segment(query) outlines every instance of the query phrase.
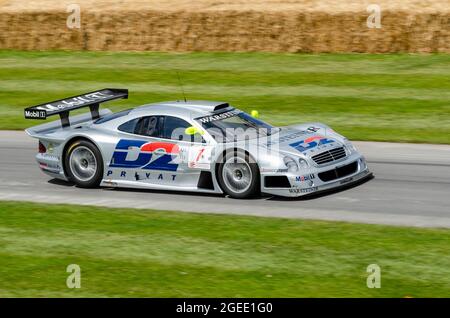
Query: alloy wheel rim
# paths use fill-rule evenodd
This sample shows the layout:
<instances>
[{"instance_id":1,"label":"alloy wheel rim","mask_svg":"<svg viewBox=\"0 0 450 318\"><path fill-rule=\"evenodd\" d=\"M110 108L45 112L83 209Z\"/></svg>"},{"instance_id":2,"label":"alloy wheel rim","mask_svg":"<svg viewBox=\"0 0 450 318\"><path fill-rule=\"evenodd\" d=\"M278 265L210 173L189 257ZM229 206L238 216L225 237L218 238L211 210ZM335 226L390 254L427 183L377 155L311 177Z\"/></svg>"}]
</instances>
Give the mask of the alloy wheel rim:
<instances>
[{"instance_id":1,"label":"alloy wheel rim","mask_svg":"<svg viewBox=\"0 0 450 318\"><path fill-rule=\"evenodd\" d=\"M228 189L229 189L236 193L242 193L246 191L250 188L252 180L252 172L250 167L248 163L242 158L238 157L234 157L227 160L224 164L222 172L222 175L224 182Z\"/></svg>"},{"instance_id":2,"label":"alloy wheel rim","mask_svg":"<svg viewBox=\"0 0 450 318\"><path fill-rule=\"evenodd\" d=\"M69 158L70 166L71 171L76 178L81 181L87 181L91 180L94 176L97 170L97 162L94 153L88 148L84 146L79 146L73 150Z\"/></svg>"}]
</instances>

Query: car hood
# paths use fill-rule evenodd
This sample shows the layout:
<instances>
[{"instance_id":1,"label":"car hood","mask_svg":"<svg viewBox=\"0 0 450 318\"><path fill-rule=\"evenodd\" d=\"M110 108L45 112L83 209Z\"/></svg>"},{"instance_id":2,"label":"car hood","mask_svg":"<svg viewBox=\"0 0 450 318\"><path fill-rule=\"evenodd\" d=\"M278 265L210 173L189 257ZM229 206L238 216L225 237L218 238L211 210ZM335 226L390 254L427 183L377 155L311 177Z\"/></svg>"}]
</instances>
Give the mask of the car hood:
<instances>
[{"instance_id":1,"label":"car hood","mask_svg":"<svg viewBox=\"0 0 450 318\"><path fill-rule=\"evenodd\" d=\"M337 134L330 128L322 124L305 124L283 127L281 127L279 132L263 139L258 139L259 146L269 149L271 152L275 152L297 156L301 156L310 157L326 150L344 146L345 138Z\"/></svg>"}]
</instances>

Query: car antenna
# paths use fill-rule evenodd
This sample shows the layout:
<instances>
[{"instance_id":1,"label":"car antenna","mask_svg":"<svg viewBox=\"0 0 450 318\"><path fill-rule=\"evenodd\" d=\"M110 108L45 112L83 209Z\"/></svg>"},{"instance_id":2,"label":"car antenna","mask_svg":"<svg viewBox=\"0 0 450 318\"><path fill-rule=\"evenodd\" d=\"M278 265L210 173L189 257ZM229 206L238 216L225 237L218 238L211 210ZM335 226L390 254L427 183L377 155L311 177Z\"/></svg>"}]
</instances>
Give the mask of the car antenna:
<instances>
[{"instance_id":1,"label":"car antenna","mask_svg":"<svg viewBox=\"0 0 450 318\"><path fill-rule=\"evenodd\" d=\"M178 80L182 93L184 100L185 104L187 102L183 86L182 82L180 78L179 73L177 70L176 72Z\"/></svg>"}]
</instances>

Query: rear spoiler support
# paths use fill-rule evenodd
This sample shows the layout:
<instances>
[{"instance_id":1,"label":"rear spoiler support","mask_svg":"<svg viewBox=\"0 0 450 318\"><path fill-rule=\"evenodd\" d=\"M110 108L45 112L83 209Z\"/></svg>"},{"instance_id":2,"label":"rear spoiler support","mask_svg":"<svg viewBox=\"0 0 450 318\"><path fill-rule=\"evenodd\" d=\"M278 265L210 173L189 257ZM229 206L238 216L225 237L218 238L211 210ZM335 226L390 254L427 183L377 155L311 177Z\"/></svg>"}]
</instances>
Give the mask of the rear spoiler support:
<instances>
[{"instance_id":1,"label":"rear spoiler support","mask_svg":"<svg viewBox=\"0 0 450 318\"><path fill-rule=\"evenodd\" d=\"M68 127L70 126L69 113L68 111L64 111L66 112L62 112L59 114L61 122L61 125L64 129L64 127Z\"/></svg>"},{"instance_id":2,"label":"rear spoiler support","mask_svg":"<svg viewBox=\"0 0 450 318\"><path fill-rule=\"evenodd\" d=\"M94 120L100 117L99 110L100 103L122 98L127 99L128 97L128 89L119 89L107 88L104 89L75 96L47 103L29 107L24 110L25 119L45 119L49 116L59 114L62 127L69 127L70 125L69 115L70 111L84 107L89 107L90 109L92 119Z\"/></svg>"},{"instance_id":3,"label":"rear spoiler support","mask_svg":"<svg viewBox=\"0 0 450 318\"><path fill-rule=\"evenodd\" d=\"M69 127L70 125L69 115L69 111L66 111L59 113L60 118L62 127ZM100 104L98 103L89 106L91 114L92 120L98 119L100 117L99 112L99 108Z\"/></svg>"},{"instance_id":4,"label":"rear spoiler support","mask_svg":"<svg viewBox=\"0 0 450 318\"><path fill-rule=\"evenodd\" d=\"M90 108L91 115L93 120L98 119L100 117L99 114L99 108L100 104L98 103L96 104L94 104L89 106Z\"/></svg>"}]
</instances>

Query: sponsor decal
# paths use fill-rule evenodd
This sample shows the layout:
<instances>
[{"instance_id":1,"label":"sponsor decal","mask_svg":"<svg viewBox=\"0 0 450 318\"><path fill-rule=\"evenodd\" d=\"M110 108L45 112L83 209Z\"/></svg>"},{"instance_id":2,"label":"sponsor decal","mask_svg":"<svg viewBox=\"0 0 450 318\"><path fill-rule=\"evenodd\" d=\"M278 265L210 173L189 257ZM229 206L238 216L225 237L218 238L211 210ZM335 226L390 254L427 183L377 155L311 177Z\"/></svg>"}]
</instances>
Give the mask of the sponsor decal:
<instances>
[{"instance_id":1,"label":"sponsor decal","mask_svg":"<svg viewBox=\"0 0 450 318\"><path fill-rule=\"evenodd\" d=\"M294 131L294 132L287 135L285 135L278 137L278 135L275 135L279 138L276 138L272 139L267 142L267 147L272 147L270 146L275 145L281 143L288 142L308 134L308 132L307 131L303 131L289 130L290 131Z\"/></svg>"},{"instance_id":2,"label":"sponsor decal","mask_svg":"<svg viewBox=\"0 0 450 318\"><path fill-rule=\"evenodd\" d=\"M219 114L213 115L197 118L196 119L202 123L206 123L214 121L221 120L228 118L233 117L240 113L241 111L235 109L235 110L224 112Z\"/></svg>"},{"instance_id":3,"label":"sponsor decal","mask_svg":"<svg viewBox=\"0 0 450 318\"><path fill-rule=\"evenodd\" d=\"M300 176L296 176L295 181L297 182L301 182L315 179L315 175L314 174L310 174L308 175Z\"/></svg>"},{"instance_id":4,"label":"sponsor decal","mask_svg":"<svg viewBox=\"0 0 450 318\"><path fill-rule=\"evenodd\" d=\"M46 119L46 112L42 110L25 110L24 113L25 118L28 119Z\"/></svg>"},{"instance_id":5,"label":"sponsor decal","mask_svg":"<svg viewBox=\"0 0 450 318\"><path fill-rule=\"evenodd\" d=\"M282 143L287 142L291 140L296 139L308 133L304 131L297 131L293 133L288 135L281 136L278 140L279 143Z\"/></svg>"},{"instance_id":6,"label":"sponsor decal","mask_svg":"<svg viewBox=\"0 0 450 318\"><path fill-rule=\"evenodd\" d=\"M195 162L198 162L202 156L202 155L205 150L205 148L201 148L198 153L196 157Z\"/></svg>"},{"instance_id":7,"label":"sponsor decal","mask_svg":"<svg viewBox=\"0 0 450 318\"><path fill-rule=\"evenodd\" d=\"M193 162L189 162L188 165L189 168L206 169L210 169L210 165L209 163Z\"/></svg>"},{"instance_id":8,"label":"sponsor decal","mask_svg":"<svg viewBox=\"0 0 450 318\"><path fill-rule=\"evenodd\" d=\"M172 175L168 176L164 174L161 173L153 175L150 173L141 173L135 172L134 177L136 181L143 180L149 180L153 178L154 179L159 180L163 180L167 179L171 181L175 181L176 177L176 175Z\"/></svg>"},{"instance_id":9,"label":"sponsor decal","mask_svg":"<svg viewBox=\"0 0 450 318\"><path fill-rule=\"evenodd\" d=\"M140 140L132 140L122 139L117 144L109 166L113 168L136 168L149 170L177 171L178 165L172 161L177 158L180 150L177 144L162 142L148 142ZM138 155L136 159L132 160L127 158L134 148L138 148Z\"/></svg>"},{"instance_id":10,"label":"sponsor decal","mask_svg":"<svg viewBox=\"0 0 450 318\"><path fill-rule=\"evenodd\" d=\"M39 153L38 156L39 158L44 160L59 161L59 156L53 154L45 153Z\"/></svg>"},{"instance_id":11,"label":"sponsor decal","mask_svg":"<svg viewBox=\"0 0 450 318\"><path fill-rule=\"evenodd\" d=\"M288 171L287 167L286 169L280 169L264 168L260 168L260 172L267 173L265 172L272 173L287 173Z\"/></svg>"},{"instance_id":12,"label":"sponsor decal","mask_svg":"<svg viewBox=\"0 0 450 318\"><path fill-rule=\"evenodd\" d=\"M318 146L327 144L332 143L335 141L322 136L313 136L291 144L289 145L294 148L300 152L303 152L314 148Z\"/></svg>"},{"instance_id":13,"label":"sponsor decal","mask_svg":"<svg viewBox=\"0 0 450 318\"><path fill-rule=\"evenodd\" d=\"M312 126L310 127L309 128L308 126L307 131L312 132L316 132L320 130L320 127L316 127Z\"/></svg>"},{"instance_id":14,"label":"sponsor decal","mask_svg":"<svg viewBox=\"0 0 450 318\"><path fill-rule=\"evenodd\" d=\"M134 170L108 170L106 176L110 181L112 177L121 178L132 178L136 181L152 180L153 181L175 181L177 176L176 174L157 173L151 172L145 172Z\"/></svg>"},{"instance_id":15,"label":"sponsor decal","mask_svg":"<svg viewBox=\"0 0 450 318\"><path fill-rule=\"evenodd\" d=\"M188 161L188 166L189 168L206 169L210 169L210 162L209 158L205 158L205 152L206 148L202 147L197 150L193 149L193 160Z\"/></svg>"},{"instance_id":16,"label":"sponsor decal","mask_svg":"<svg viewBox=\"0 0 450 318\"><path fill-rule=\"evenodd\" d=\"M36 110L50 111L54 111L61 110L72 107L86 104L94 102L100 101L106 98L113 97L113 95L109 95L105 93L101 92L96 92L87 94L69 99L66 99L58 102L52 103L47 104L36 107Z\"/></svg>"},{"instance_id":17,"label":"sponsor decal","mask_svg":"<svg viewBox=\"0 0 450 318\"><path fill-rule=\"evenodd\" d=\"M292 193L308 193L313 192L318 190L318 187L312 187L310 188L293 188L289 189L289 192Z\"/></svg>"},{"instance_id":18,"label":"sponsor decal","mask_svg":"<svg viewBox=\"0 0 450 318\"><path fill-rule=\"evenodd\" d=\"M179 151L177 157L178 162L187 162L188 160L189 153L190 151L190 147L181 147L183 146L179 147Z\"/></svg>"}]
</instances>

